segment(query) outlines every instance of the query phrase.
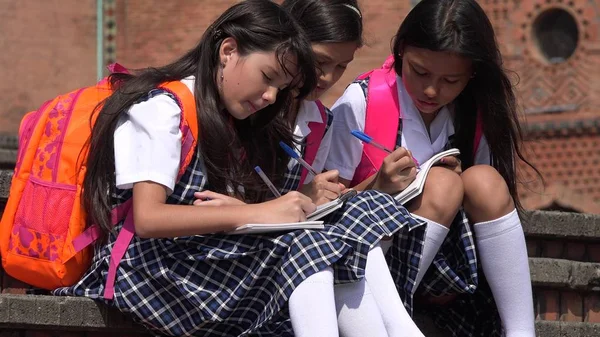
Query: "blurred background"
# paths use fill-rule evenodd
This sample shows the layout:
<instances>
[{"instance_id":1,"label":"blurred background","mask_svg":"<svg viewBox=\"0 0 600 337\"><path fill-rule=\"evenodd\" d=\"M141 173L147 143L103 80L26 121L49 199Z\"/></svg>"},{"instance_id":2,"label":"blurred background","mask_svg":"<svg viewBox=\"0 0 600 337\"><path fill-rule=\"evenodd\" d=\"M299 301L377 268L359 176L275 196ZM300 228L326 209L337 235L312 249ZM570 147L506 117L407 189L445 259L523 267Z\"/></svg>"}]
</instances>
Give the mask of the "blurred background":
<instances>
[{"instance_id":1,"label":"blurred background","mask_svg":"<svg viewBox=\"0 0 600 337\"><path fill-rule=\"evenodd\" d=\"M526 208L600 214L600 0L479 0L494 25L506 66L510 70L518 95L526 141L526 156L543 174L545 187L528 168L521 165L521 183L519 193ZM94 84L96 80L106 75L106 65L116 61L129 68L156 66L170 62L196 44L207 26L225 9L238 1L210 0L0 0L0 110L0 133L4 137L16 135L20 120L25 113L39 107L44 101L77 88ZM391 41L401 21L419 0L362 0L360 4L365 25L367 45L360 49L345 74L335 87L326 94L324 103L330 106L355 76L362 72L379 66L390 52Z\"/></svg>"}]
</instances>

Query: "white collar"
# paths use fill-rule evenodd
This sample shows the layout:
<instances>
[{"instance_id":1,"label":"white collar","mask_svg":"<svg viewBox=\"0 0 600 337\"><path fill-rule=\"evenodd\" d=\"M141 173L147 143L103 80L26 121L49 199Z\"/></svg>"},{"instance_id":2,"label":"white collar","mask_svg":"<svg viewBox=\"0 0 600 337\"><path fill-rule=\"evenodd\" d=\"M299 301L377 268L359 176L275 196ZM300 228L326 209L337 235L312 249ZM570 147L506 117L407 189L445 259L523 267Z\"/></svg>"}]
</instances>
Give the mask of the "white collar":
<instances>
[{"instance_id":1,"label":"white collar","mask_svg":"<svg viewBox=\"0 0 600 337\"><path fill-rule=\"evenodd\" d=\"M310 134L311 131L308 124L312 122L323 123L321 113L315 101L311 101L303 100L300 104L299 110L296 119L294 133L294 137L301 140Z\"/></svg>"}]
</instances>

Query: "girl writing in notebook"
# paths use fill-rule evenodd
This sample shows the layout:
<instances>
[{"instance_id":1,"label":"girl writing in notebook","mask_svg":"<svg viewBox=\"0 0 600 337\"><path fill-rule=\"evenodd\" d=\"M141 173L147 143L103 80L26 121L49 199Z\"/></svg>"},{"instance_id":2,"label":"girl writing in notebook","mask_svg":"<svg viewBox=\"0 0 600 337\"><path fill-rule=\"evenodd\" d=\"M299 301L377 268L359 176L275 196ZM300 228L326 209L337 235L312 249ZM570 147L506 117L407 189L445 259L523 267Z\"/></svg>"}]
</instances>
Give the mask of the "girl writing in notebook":
<instances>
[{"instance_id":1,"label":"girl writing in notebook","mask_svg":"<svg viewBox=\"0 0 600 337\"><path fill-rule=\"evenodd\" d=\"M321 278L321 282L331 284L335 296L331 299L337 309L337 317L340 335L348 337L357 336L423 336L404 307L388 268L382 251L378 244L382 237L397 234L404 244L414 247L412 256L405 254L404 264L406 273L400 282L405 282L408 287L413 284L418 266L418 254L424 234L422 221L412 218L406 210L388 195L375 191L368 191L347 202L341 210L325 219L326 225L322 233L329 236L332 244L341 244L358 253L360 258L354 259L356 268L349 273L335 264L330 268L333 272L329 279ZM291 104L289 117L284 121L294 128L295 141L288 144L312 166L311 170L321 173L329 147L332 132L329 128L332 118L331 114L318 100L323 93L336 83L354 57L354 53L362 44L362 14L355 0L285 0L282 5L297 19L310 40L316 60L316 66L319 77L317 87L306 99L300 99ZM320 204L337 198L343 189L337 182L338 172L334 170L313 175L295 159L290 159L280 193L286 193L299 189L315 202ZM225 197L204 191L196 203L200 205L210 205ZM306 300L309 305L313 298L307 296ZM207 196L212 199L205 202Z\"/></svg>"},{"instance_id":2,"label":"girl writing in notebook","mask_svg":"<svg viewBox=\"0 0 600 337\"><path fill-rule=\"evenodd\" d=\"M406 242L419 242L423 231L418 228L422 223L412 217L388 195L373 190L349 200L336 214L325 218L326 230L334 240L340 240L367 255L363 278L357 282L335 285L335 298L341 336L423 336L407 312L395 287L382 251L378 244L381 238L396 233L403 233ZM331 141L331 112L320 103L319 98L338 81L354 58L355 51L362 46L362 14L356 0L285 0L282 5L297 19L309 38L315 57L318 79L317 87L303 100L295 100L291 107L288 123L294 126L295 151L303 156L317 173L322 172ZM282 193L298 190L310 197L317 205L338 198L344 186L338 183L338 170L331 170L314 176L293 159L289 162ZM406 273L403 282L410 283L410 273ZM418 264L413 263L415 272Z\"/></svg>"},{"instance_id":3,"label":"girl writing in notebook","mask_svg":"<svg viewBox=\"0 0 600 337\"><path fill-rule=\"evenodd\" d=\"M92 131L84 188L85 207L91 223L99 223L107 235L97 248L91 267L81 280L72 287L57 289L54 294L88 297L102 300L159 333L174 336L232 336L247 335L284 336L292 334L288 325L282 323L290 312L295 334L299 336L337 336L336 306L328 306L333 294L332 284L322 284L319 277L333 264L338 264L338 270L354 277L362 258L349 247L318 231L296 231L280 235L224 235L247 223L284 223L304 220L316 207L309 198L295 191L267 202L268 190L253 169L257 165L271 177L282 176L289 159L277 145L280 140L292 142L292 130L276 116L286 116L285 107L294 94L302 98L316 87L313 57L308 40L294 19L276 3L264 0L241 1L227 10L209 26L197 46L168 66L141 70L131 74L112 74L109 79L115 91L97 112L97 121ZM192 206L196 193L208 189L223 196L215 207ZM112 228L110 216L112 209L130 201L133 209L125 219ZM197 129L197 147L191 147L190 159L182 149L190 144L187 129ZM124 244L119 239L133 221L136 236ZM115 271L111 256L123 247L125 252Z\"/></svg>"},{"instance_id":4,"label":"girl writing in notebook","mask_svg":"<svg viewBox=\"0 0 600 337\"><path fill-rule=\"evenodd\" d=\"M333 139L325 168L340 170L340 181L348 186L369 187L392 193L402 190L401 181L415 168L398 169L400 154L409 153L419 162L424 162L434 154L455 146L461 151L460 157L444 157L445 167L435 167L430 171L422 195L406 205L412 214L427 222L427 232L417 282L420 292L429 297L456 293L464 294L447 306L437 318L438 323L460 336L498 336L501 330L492 302L496 304L503 328L508 337L535 336L531 284L524 235L517 211L520 206L516 190L516 161L523 158L520 151L520 131L515 94L504 69L492 26L485 13L475 0L424 0L419 2L403 21L394 39L393 58L380 69L364 75L350 85L334 106ZM350 135L353 130L363 131L381 144L389 140L388 148L398 147L390 156ZM391 260L390 265L393 275L403 272ZM390 253L405 248L394 245ZM378 109L369 109L370 105L378 105ZM486 295L491 290L493 300Z\"/></svg>"}]
</instances>

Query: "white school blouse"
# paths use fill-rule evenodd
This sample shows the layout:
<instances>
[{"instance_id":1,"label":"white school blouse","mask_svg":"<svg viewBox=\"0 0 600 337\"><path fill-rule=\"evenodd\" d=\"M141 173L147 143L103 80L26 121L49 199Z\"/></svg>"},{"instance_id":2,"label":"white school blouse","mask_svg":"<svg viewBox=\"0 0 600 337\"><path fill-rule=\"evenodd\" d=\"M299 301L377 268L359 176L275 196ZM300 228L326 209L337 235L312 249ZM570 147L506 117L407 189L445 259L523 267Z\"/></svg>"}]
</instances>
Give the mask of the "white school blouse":
<instances>
[{"instance_id":1,"label":"white school blouse","mask_svg":"<svg viewBox=\"0 0 600 337\"><path fill-rule=\"evenodd\" d=\"M165 94L160 94L145 101L135 104L119 120L114 134L116 187L120 189L131 189L134 183L145 181L151 181L165 186L170 194L173 190L176 183L181 154L181 137L180 124L181 110L174 100ZM314 102L303 102L297 116L294 137L302 139L310 133L308 122L323 122L319 110ZM313 166L320 172L323 168L331 138L330 131L323 140ZM194 76L181 80L193 94ZM306 181L311 181L312 177L308 175Z\"/></svg>"},{"instance_id":2,"label":"white school blouse","mask_svg":"<svg viewBox=\"0 0 600 337\"><path fill-rule=\"evenodd\" d=\"M327 170L336 169L340 170L340 177L351 181L357 167L360 162L364 144L359 140L350 134L352 130L365 131L366 100L362 89L358 83L352 83L332 107L334 117L331 129L332 133L331 143L325 166ZM428 133L421 116L405 89L401 77L396 77L400 107L402 114L402 127L401 142L402 146L410 150L417 161L422 163L443 150L448 141L450 136L454 135L453 113L446 105L442 108L430 126L431 137ZM490 153L487 141L483 135L475 156L475 164L490 164ZM375 135L373 141L378 141Z\"/></svg>"}]
</instances>

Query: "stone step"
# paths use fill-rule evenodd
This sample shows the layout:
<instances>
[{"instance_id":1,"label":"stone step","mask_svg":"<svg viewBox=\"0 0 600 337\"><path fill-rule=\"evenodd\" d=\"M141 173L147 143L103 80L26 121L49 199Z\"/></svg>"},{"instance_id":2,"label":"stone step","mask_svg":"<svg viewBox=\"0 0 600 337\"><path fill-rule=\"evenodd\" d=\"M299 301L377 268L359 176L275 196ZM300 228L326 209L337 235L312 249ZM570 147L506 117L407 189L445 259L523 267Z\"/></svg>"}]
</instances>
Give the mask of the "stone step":
<instances>
[{"instance_id":1,"label":"stone step","mask_svg":"<svg viewBox=\"0 0 600 337\"><path fill-rule=\"evenodd\" d=\"M75 331L118 332L122 335L129 332L144 333L144 329L125 316L114 310L105 307L87 298L64 297L0 294L0 331L8 328L12 330L47 329L62 331ZM600 336L600 323L577 322L545 321L536 321L537 337L577 337ZM431 320L427 317L419 315L414 319L427 337L442 337L447 335L435 329Z\"/></svg>"},{"instance_id":2,"label":"stone step","mask_svg":"<svg viewBox=\"0 0 600 337\"><path fill-rule=\"evenodd\" d=\"M541 258L534 258L529 258L529 263L532 282L534 287L557 288L566 288L574 290L583 291L600 292L600 263L581 262L563 259Z\"/></svg>"},{"instance_id":3,"label":"stone step","mask_svg":"<svg viewBox=\"0 0 600 337\"><path fill-rule=\"evenodd\" d=\"M528 237L542 238L563 239L583 241L598 241L600 238L600 215L547 211L527 211L521 216L524 230Z\"/></svg>"}]
</instances>

